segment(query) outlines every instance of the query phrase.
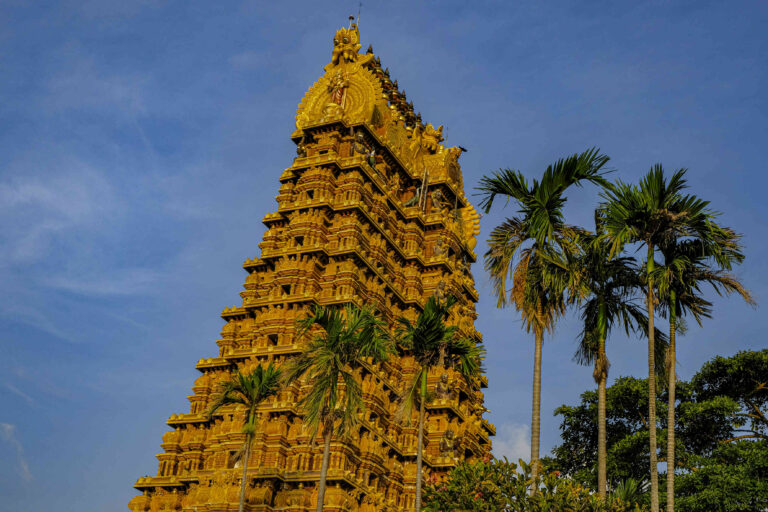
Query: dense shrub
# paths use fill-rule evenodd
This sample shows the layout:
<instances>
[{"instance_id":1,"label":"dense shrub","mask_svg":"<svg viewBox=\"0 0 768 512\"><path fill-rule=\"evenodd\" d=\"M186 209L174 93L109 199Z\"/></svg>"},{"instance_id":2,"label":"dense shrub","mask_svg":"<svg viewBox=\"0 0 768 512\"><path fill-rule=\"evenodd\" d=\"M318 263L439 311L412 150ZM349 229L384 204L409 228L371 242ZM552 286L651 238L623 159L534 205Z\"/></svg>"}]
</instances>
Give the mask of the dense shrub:
<instances>
[{"instance_id":1,"label":"dense shrub","mask_svg":"<svg viewBox=\"0 0 768 512\"><path fill-rule=\"evenodd\" d=\"M503 459L487 459L482 461L472 463L462 462L444 479L439 481L431 479L425 489L425 510L431 512L498 512L502 511L519 512L618 512L642 510L639 506L631 506L614 497L605 501L591 491L570 479L563 477L557 472L547 473L538 479L538 492L533 496L528 495L532 480L531 467L520 460L519 465Z\"/></svg>"}]
</instances>

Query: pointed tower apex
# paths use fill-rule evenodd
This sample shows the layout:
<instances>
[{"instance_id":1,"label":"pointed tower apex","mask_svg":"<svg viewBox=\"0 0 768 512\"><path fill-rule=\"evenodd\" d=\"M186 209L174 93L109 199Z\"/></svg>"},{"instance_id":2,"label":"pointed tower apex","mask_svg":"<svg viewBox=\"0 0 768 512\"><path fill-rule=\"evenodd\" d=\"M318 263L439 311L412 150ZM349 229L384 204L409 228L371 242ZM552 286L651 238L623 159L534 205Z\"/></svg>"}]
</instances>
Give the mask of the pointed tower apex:
<instances>
[{"instance_id":1,"label":"pointed tower apex","mask_svg":"<svg viewBox=\"0 0 768 512\"><path fill-rule=\"evenodd\" d=\"M337 31L333 40L334 46L332 54L332 64L335 66L356 62L361 65L364 65L374 58L372 51L364 55L357 54L361 48L359 32L357 24L353 23L349 28L342 28Z\"/></svg>"}]
</instances>

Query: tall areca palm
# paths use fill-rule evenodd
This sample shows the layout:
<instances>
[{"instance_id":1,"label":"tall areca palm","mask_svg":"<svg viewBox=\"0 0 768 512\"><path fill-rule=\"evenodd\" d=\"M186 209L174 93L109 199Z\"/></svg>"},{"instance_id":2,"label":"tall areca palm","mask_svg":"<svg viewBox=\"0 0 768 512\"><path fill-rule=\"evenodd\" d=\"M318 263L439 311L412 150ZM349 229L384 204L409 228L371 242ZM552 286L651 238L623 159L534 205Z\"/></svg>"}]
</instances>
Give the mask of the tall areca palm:
<instances>
[{"instance_id":1,"label":"tall areca palm","mask_svg":"<svg viewBox=\"0 0 768 512\"><path fill-rule=\"evenodd\" d=\"M243 512L248 463L252 441L256 429L257 413L257 406L267 398L277 393L281 387L281 371L271 363L266 367L259 365L249 374L235 373L231 379L221 383L208 413L210 419L221 407L229 405L243 406L246 410L242 431L246 436L242 453L242 471L239 501L239 512Z\"/></svg>"},{"instance_id":2,"label":"tall areca palm","mask_svg":"<svg viewBox=\"0 0 768 512\"><path fill-rule=\"evenodd\" d=\"M606 385L610 364L606 355L606 342L612 328L617 325L623 327L627 335L631 329L643 331L647 320L640 306L634 303L634 298L642 283L633 258L623 256L611 258L609 245L601 232L602 221L596 216L597 234L583 233L578 239L581 250L570 258L551 260L552 266L546 273L548 280L559 281L569 289L571 300L579 303L583 328L579 336L579 345L575 358L580 364L594 365L593 377L598 386L598 494L604 498L607 494Z\"/></svg>"},{"instance_id":3,"label":"tall areca palm","mask_svg":"<svg viewBox=\"0 0 768 512\"><path fill-rule=\"evenodd\" d=\"M359 413L364 406L361 387L356 378L355 371L361 367L364 360L369 358L374 364L386 360L393 349L391 341L384 328L384 323L376 317L372 310L349 305L344 308L313 306L306 317L299 321L299 335L305 334L314 328L319 328L308 344L304 352L292 361L288 366L286 379L289 383L303 376L310 388L306 396L299 402L305 413L305 421L312 431L313 438L322 427L322 436L324 444L320 478L318 486L317 512L322 512L330 454L331 436L347 434L357 423Z\"/></svg>"},{"instance_id":4,"label":"tall areca palm","mask_svg":"<svg viewBox=\"0 0 768 512\"><path fill-rule=\"evenodd\" d=\"M656 416L656 380L654 310L655 303L654 290L654 256L657 248L670 240L686 237L705 240L712 237L712 223L715 213L708 209L708 202L682 192L687 186L685 178L686 169L677 170L668 181L661 165L657 163L641 180L637 186L619 182L608 187L602 196L605 200L602 206L605 218L605 230L611 242L611 254L615 255L628 243L637 243L645 246L647 253L645 274L646 282L646 302L648 318L649 431L651 500L651 512L659 512Z\"/></svg>"},{"instance_id":5,"label":"tall areca palm","mask_svg":"<svg viewBox=\"0 0 768 512\"><path fill-rule=\"evenodd\" d=\"M410 418L414 404L419 406L418 427L417 464L415 511L419 512L421 508L423 437L426 403L429 399L429 392L427 388L427 378L431 369L449 367L454 369L471 385L482 371L481 363L484 352L482 346L475 340L459 337L456 326L446 325L450 309L457 301L455 297L450 297L444 302L432 296L428 300L419 316L414 323L403 317L398 320L401 324L398 330L398 338L402 344L413 356L419 366L408 388L403 401L403 411L406 418Z\"/></svg>"},{"instance_id":6,"label":"tall areca palm","mask_svg":"<svg viewBox=\"0 0 768 512\"><path fill-rule=\"evenodd\" d=\"M489 248L485 255L485 268L489 272L499 308L512 303L521 314L526 331L533 331L535 340L531 435L531 459L534 477L538 474L541 392L541 357L544 332L552 330L557 319L565 310L563 290L544 284L545 260L548 253L568 253L573 251L578 230L564 222L563 208L566 201L565 192L569 186L589 182L606 186L603 168L609 159L596 148L573 155L547 167L541 179L529 183L520 171L502 170L482 179L478 188L483 197L480 205L487 214L498 196L516 202L519 215L507 219L492 231L489 241ZM508 289L508 278L512 279L512 288ZM535 492L535 484L531 490Z\"/></svg>"},{"instance_id":7,"label":"tall areca palm","mask_svg":"<svg viewBox=\"0 0 768 512\"><path fill-rule=\"evenodd\" d=\"M674 512L675 446L675 398L676 378L675 370L676 352L675 339L679 321L686 314L691 314L700 326L702 318L711 318L712 303L701 296L701 286L708 283L719 295L736 293L743 297L750 305L755 303L749 292L736 277L728 273L734 263L740 263L744 259L738 235L729 229L713 225L713 236L706 240L697 239L669 240L659 246L664 258L664 264L656 267L652 276L657 285L661 304L668 314L669 322L669 348L667 356L668 392L667 449L667 512Z\"/></svg>"}]
</instances>

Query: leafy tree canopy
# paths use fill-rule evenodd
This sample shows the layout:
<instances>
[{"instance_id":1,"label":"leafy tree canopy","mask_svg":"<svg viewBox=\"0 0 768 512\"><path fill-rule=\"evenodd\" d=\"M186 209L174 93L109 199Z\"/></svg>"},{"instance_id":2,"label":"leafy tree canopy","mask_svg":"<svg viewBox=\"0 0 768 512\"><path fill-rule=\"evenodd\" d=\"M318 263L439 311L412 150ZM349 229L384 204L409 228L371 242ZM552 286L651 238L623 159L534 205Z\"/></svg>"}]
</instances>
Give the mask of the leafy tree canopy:
<instances>
[{"instance_id":1,"label":"leafy tree canopy","mask_svg":"<svg viewBox=\"0 0 768 512\"><path fill-rule=\"evenodd\" d=\"M689 382L679 382L676 405L678 418L677 453L677 507L679 511L732 511L761 510L768 507L768 424L765 417L768 401L768 348L761 351L742 351L730 357L717 357L705 364ZM648 455L647 450L648 426L644 412L648 406L647 380L622 377L607 389L608 476L613 486L629 478L640 480L647 478ZM544 462L548 470L558 470L593 488L596 482L597 423L597 392L587 391L581 395L581 402L574 406L563 405L554 412L562 417L561 427L563 443L553 450L553 456ZM659 397L658 429L665 430L665 391ZM659 452L666 453L663 444Z\"/></svg>"}]
</instances>

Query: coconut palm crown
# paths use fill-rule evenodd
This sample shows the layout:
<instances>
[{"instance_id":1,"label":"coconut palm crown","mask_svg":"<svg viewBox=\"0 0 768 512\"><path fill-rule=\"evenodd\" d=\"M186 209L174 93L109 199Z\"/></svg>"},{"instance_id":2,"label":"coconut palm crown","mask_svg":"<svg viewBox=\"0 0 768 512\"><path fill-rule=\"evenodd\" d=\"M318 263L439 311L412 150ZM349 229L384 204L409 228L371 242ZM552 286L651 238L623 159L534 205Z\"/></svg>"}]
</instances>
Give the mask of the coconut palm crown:
<instances>
[{"instance_id":1,"label":"coconut palm crown","mask_svg":"<svg viewBox=\"0 0 768 512\"><path fill-rule=\"evenodd\" d=\"M416 372L407 387L401 406L401 415L409 422L415 405L419 407L417 454L417 470L415 508L417 512L421 509L421 494L423 475L422 465L423 457L423 440L426 402L430 400L431 394L427 388L428 375L431 369L453 368L463 377L470 386L476 386L483 369L482 360L485 352L478 340L458 336L458 327L446 324L451 307L458 301L454 296L443 301L432 295L414 323L403 317L398 319L400 325L397 331L398 339L403 348L413 356L418 366Z\"/></svg>"},{"instance_id":2,"label":"coconut palm crown","mask_svg":"<svg viewBox=\"0 0 768 512\"><path fill-rule=\"evenodd\" d=\"M563 209L566 200L565 193L568 187L586 182L606 186L604 167L610 159L595 148L562 159L547 167L541 179L529 183L520 171L502 170L481 179L478 190L482 196L480 204L487 214L498 197L504 197L507 202L514 201L518 207L518 215L507 219L491 232L485 257L485 269L489 272L498 307L503 307L511 302L520 313L526 330L534 332L535 343L531 435L531 460L535 482L538 472L540 425L541 360L543 333L552 330L558 317L565 312L563 288L546 284L545 276L547 253L561 253L565 255L578 250L575 241L580 230L565 223ZM508 278L512 279L512 287L508 287ZM530 488L535 492L536 484Z\"/></svg>"},{"instance_id":3,"label":"coconut palm crown","mask_svg":"<svg viewBox=\"0 0 768 512\"><path fill-rule=\"evenodd\" d=\"M228 406L243 407L246 411L242 431L246 436L242 452L242 468L241 485L239 501L239 512L243 512L248 462L251 444L256 428L256 422L258 417L257 408L262 402L280 390L282 377L281 370L271 363L266 367L259 365L250 374L235 373L231 378L220 383L208 412L209 420L223 407Z\"/></svg>"},{"instance_id":4,"label":"coconut palm crown","mask_svg":"<svg viewBox=\"0 0 768 512\"><path fill-rule=\"evenodd\" d=\"M660 163L656 164L640 181L639 185L631 185L620 181L607 187L602 195L604 201L601 206L606 234L611 246L611 255L617 255L627 244L638 243L647 249L645 276L646 280L646 305L648 313L648 349L649 423L651 427L649 432L651 507L652 512L659 512L656 417L656 382L654 310L656 299L654 295L654 256L656 249L677 239L694 239L707 240L717 237L724 237L722 230L713 221L718 214L707 207L709 203L693 195L683 193L687 186L685 177L686 169L678 169L668 180ZM726 259L724 252L719 249L713 252L713 259L721 262Z\"/></svg>"},{"instance_id":5,"label":"coconut palm crown","mask_svg":"<svg viewBox=\"0 0 768 512\"><path fill-rule=\"evenodd\" d=\"M286 381L290 383L302 378L309 388L308 392L299 403L304 412L304 417L314 439L321 427L324 447L318 493L317 512L322 511L330 452L331 436L347 434L358 422L359 414L364 406L361 387L356 372L366 361L377 363L386 360L393 349L393 344L383 322L377 318L371 308L348 305L343 308L314 305L306 316L298 322L298 333L300 337L314 332L304 351L287 365Z\"/></svg>"},{"instance_id":6,"label":"coconut palm crown","mask_svg":"<svg viewBox=\"0 0 768 512\"><path fill-rule=\"evenodd\" d=\"M598 465L597 469L598 493L605 498L607 494L606 387L610 364L606 354L606 342L611 331L615 326L622 327L627 335L631 331L645 333L647 318L642 307L636 303L636 296L644 283L634 258L625 256L611 257L609 244L602 230L603 223L599 210L596 214L596 234L584 231L579 234L577 241L580 250L565 257L548 258L549 267L545 273L545 280L549 282L549 286L568 289L569 302L578 304L583 327L578 336L578 348L574 358L580 364L594 366L593 377L598 386ZM658 332L655 339L662 344L662 351L666 348L666 338Z\"/></svg>"}]
</instances>

